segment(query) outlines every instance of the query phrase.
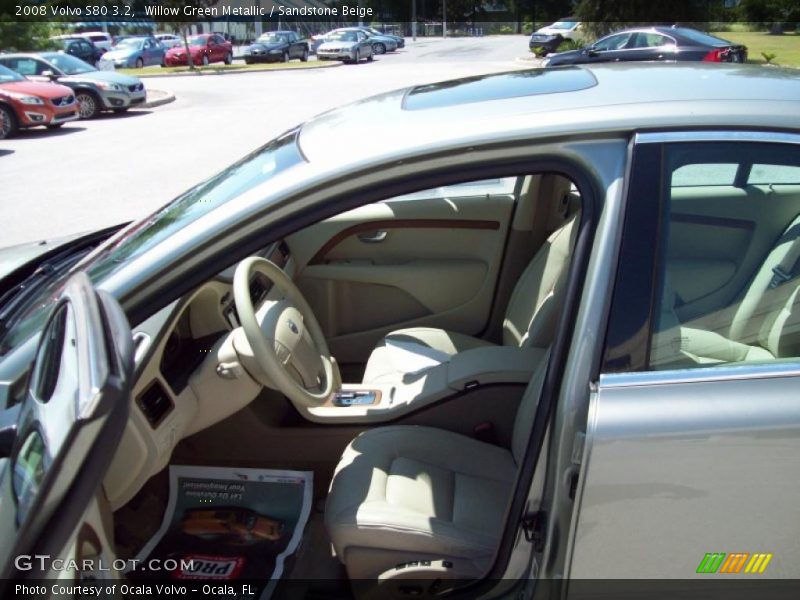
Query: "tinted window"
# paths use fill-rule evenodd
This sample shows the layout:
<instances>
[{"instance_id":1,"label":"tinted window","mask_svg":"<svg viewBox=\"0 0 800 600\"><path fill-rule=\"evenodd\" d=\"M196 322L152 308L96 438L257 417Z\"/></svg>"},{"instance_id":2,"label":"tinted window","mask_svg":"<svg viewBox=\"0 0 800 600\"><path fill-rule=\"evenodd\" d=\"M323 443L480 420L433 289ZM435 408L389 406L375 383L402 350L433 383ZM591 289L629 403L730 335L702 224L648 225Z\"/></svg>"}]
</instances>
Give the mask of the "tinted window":
<instances>
[{"instance_id":1,"label":"tinted window","mask_svg":"<svg viewBox=\"0 0 800 600\"><path fill-rule=\"evenodd\" d=\"M651 369L706 367L726 363L758 363L800 357L800 190L793 186L771 187L800 174L800 146L741 143L676 144L664 146L662 182L663 214L662 237L655 275L656 290L649 357ZM769 194L759 187L730 187L733 166L754 164L750 175L771 188ZM698 174L696 186L687 184L686 171Z\"/></svg>"},{"instance_id":2,"label":"tinted window","mask_svg":"<svg viewBox=\"0 0 800 600\"><path fill-rule=\"evenodd\" d=\"M403 110L415 110L453 106L470 103L581 90L596 86L596 80L589 71L575 67L554 69L535 69L472 77L463 79L418 86L409 91L403 101Z\"/></svg>"},{"instance_id":3,"label":"tinted window","mask_svg":"<svg viewBox=\"0 0 800 600\"><path fill-rule=\"evenodd\" d=\"M731 45L731 43L727 41L704 33L693 29L681 28L676 28L676 33L686 38L690 41L707 46L718 47L722 47Z\"/></svg>"},{"instance_id":4,"label":"tinted window","mask_svg":"<svg viewBox=\"0 0 800 600\"><path fill-rule=\"evenodd\" d=\"M600 51L608 51L617 50L625 48L632 34L630 33L622 33L624 34L613 35L603 39L594 44L593 49Z\"/></svg>"},{"instance_id":5,"label":"tinted window","mask_svg":"<svg viewBox=\"0 0 800 600\"><path fill-rule=\"evenodd\" d=\"M700 164L692 164L679 167L672 173L671 180L672 187L691 186L702 186L721 185L730 186L734 184L739 165L732 163L704 163Z\"/></svg>"}]
</instances>

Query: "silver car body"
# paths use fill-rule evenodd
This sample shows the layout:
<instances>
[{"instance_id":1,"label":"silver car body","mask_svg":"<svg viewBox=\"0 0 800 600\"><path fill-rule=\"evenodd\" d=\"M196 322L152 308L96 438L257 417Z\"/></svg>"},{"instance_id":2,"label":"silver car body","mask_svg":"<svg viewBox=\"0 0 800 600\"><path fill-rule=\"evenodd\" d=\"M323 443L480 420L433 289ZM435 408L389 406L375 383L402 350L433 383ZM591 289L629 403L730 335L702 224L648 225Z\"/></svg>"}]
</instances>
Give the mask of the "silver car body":
<instances>
[{"instance_id":1,"label":"silver car body","mask_svg":"<svg viewBox=\"0 0 800 600\"><path fill-rule=\"evenodd\" d=\"M608 374L600 368L625 232L626 213L653 198L628 197L633 157L652 144L723 142L732 145L764 142L792 148L800 146L800 79L793 71L746 66L637 64L513 72L395 91L320 115L301 126L296 140L305 160L219 205L199 209L167 231L159 231L159 213L119 234L111 245L130 235L134 241L123 262L109 261L96 285L116 296L129 314L141 315L171 292L214 275L217 257L244 257L243 239L269 239L354 206L353 197L365 202L381 199L384 191L411 192L421 179L507 168L512 164L557 163L580 174L594 194L592 225L580 241L572 281L580 281L571 294L577 307L571 335L558 351L561 363L549 441L533 478L536 455L529 454L520 468L522 481L533 481L524 504L548 519L511 521L502 543L508 552L490 576L505 580L555 578L691 578L705 551L773 552L770 576L800 578L800 517L800 401L797 394L800 363L797 358L756 366L729 364L700 368ZM332 140L360 139L347 153L330 152ZM158 242L147 243L147 227L165 235ZM16 349L20 353L33 351L30 344Z\"/></svg>"},{"instance_id":2,"label":"silver car body","mask_svg":"<svg viewBox=\"0 0 800 600\"><path fill-rule=\"evenodd\" d=\"M358 30L343 30L334 30L326 37L326 41L317 48L316 53L319 60L336 60L351 61L355 60L357 55L361 58L371 58L374 52L372 44L368 35L362 31ZM341 35L346 39L335 39Z\"/></svg>"}]
</instances>

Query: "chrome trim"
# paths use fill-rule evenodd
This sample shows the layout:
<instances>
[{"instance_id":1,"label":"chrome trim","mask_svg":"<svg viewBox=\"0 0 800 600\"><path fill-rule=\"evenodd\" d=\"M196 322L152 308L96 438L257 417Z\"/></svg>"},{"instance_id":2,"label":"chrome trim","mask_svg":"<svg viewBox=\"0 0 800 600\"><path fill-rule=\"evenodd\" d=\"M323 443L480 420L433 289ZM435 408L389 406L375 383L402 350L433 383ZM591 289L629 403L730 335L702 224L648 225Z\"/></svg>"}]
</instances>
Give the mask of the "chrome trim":
<instances>
[{"instance_id":1,"label":"chrome trim","mask_svg":"<svg viewBox=\"0 0 800 600\"><path fill-rule=\"evenodd\" d=\"M764 131L723 131L689 130L691 131L674 131L637 133L634 140L635 144L687 142L717 142L736 141L753 142L784 143L800 144L800 134Z\"/></svg>"},{"instance_id":2,"label":"chrome trim","mask_svg":"<svg viewBox=\"0 0 800 600\"><path fill-rule=\"evenodd\" d=\"M134 363L138 366L146 355L150 347L151 338L147 333L141 332L136 332L132 337L134 348Z\"/></svg>"},{"instance_id":3,"label":"chrome trim","mask_svg":"<svg viewBox=\"0 0 800 600\"><path fill-rule=\"evenodd\" d=\"M762 379L788 377L800 377L800 362L796 359L788 359L784 361L764 364L729 364L713 367L700 367L693 369L685 369L628 373L601 374L599 384L601 388L619 388L666 385L715 381L726 381L750 379Z\"/></svg>"}]
</instances>

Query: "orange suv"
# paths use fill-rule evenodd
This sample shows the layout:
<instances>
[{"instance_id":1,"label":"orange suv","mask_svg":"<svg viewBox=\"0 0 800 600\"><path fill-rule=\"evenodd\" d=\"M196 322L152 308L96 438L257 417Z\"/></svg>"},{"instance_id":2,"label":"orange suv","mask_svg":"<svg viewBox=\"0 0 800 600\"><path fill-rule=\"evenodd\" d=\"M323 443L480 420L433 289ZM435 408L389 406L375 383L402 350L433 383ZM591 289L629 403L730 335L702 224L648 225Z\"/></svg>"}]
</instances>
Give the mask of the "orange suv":
<instances>
[{"instance_id":1,"label":"orange suv","mask_svg":"<svg viewBox=\"0 0 800 600\"><path fill-rule=\"evenodd\" d=\"M64 123L78 119L78 111L73 91L69 88L58 84L33 82L0 64L0 139L11 137L18 129L42 126L52 129L61 127Z\"/></svg>"}]
</instances>

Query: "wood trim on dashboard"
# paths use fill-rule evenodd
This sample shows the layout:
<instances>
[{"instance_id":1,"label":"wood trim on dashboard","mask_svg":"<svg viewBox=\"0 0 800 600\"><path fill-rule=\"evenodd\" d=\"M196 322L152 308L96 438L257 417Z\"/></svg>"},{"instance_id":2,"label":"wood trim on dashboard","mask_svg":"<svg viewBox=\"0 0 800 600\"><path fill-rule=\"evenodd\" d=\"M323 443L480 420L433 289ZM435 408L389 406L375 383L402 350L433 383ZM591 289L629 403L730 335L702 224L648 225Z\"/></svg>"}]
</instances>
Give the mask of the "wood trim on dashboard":
<instances>
[{"instance_id":1,"label":"wood trim on dashboard","mask_svg":"<svg viewBox=\"0 0 800 600\"><path fill-rule=\"evenodd\" d=\"M321 264L329 252L346 239L359 233L377 230L406 229L462 229L485 230L497 230L501 227L499 221L482 220L436 219L388 219L363 222L349 227L339 232L330 239L317 251L308 264Z\"/></svg>"}]
</instances>

